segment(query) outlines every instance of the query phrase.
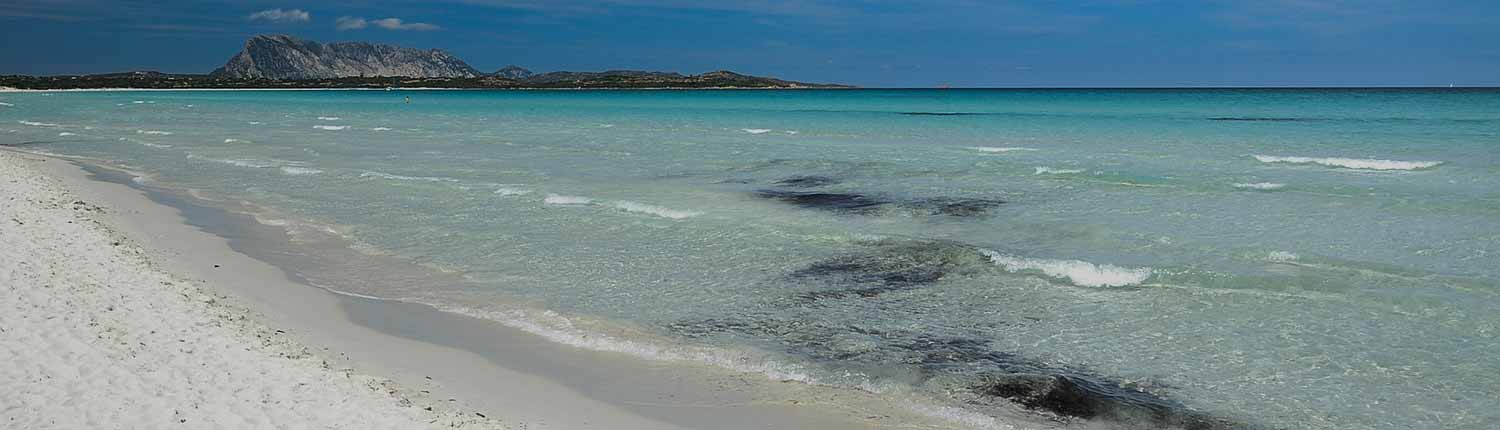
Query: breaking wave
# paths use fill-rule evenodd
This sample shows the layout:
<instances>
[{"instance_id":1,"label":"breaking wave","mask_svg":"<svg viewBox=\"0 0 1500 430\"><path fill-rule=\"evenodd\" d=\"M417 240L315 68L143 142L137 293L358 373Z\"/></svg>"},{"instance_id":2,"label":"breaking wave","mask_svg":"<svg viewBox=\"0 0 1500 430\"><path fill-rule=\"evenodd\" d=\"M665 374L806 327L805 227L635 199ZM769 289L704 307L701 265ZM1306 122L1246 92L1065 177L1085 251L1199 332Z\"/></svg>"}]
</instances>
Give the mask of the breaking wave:
<instances>
[{"instance_id":1,"label":"breaking wave","mask_svg":"<svg viewBox=\"0 0 1500 430\"><path fill-rule=\"evenodd\" d=\"M1057 169L1049 167L1036 167L1034 175L1053 174L1071 174L1080 173L1084 171L1080 169Z\"/></svg>"},{"instance_id":2,"label":"breaking wave","mask_svg":"<svg viewBox=\"0 0 1500 430\"><path fill-rule=\"evenodd\" d=\"M342 119L340 117L328 116L321 116L317 117L318 120L329 121L337 121Z\"/></svg>"},{"instance_id":3,"label":"breaking wave","mask_svg":"<svg viewBox=\"0 0 1500 430\"><path fill-rule=\"evenodd\" d=\"M592 203L594 199L578 196L570 196L554 194L550 194L544 199L544 203L554 205L583 205Z\"/></svg>"},{"instance_id":4,"label":"breaking wave","mask_svg":"<svg viewBox=\"0 0 1500 430\"><path fill-rule=\"evenodd\" d=\"M64 136L76 136L76 134L75 133L67 132L61 132L57 135L61 137Z\"/></svg>"},{"instance_id":5,"label":"breaking wave","mask_svg":"<svg viewBox=\"0 0 1500 430\"><path fill-rule=\"evenodd\" d=\"M151 143L123 137L122 137L117 140L134 143L144 146L161 149L170 148L172 147L172 145Z\"/></svg>"},{"instance_id":6,"label":"breaking wave","mask_svg":"<svg viewBox=\"0 0 1500 430\"><path fill-rule=\"evenodd\" d=\"M1138 285L1152 275L1153 270L1149 268L1129 268L1103 264L1097 264L1076 260L1061 260L1037 259L1011 256L993 250L981 249L981 253L990 258L991 262L1010 272L1038 271L1050 277L1067 280L1074 285L1088 287L1113 287Z\"/></svg>"},{"instance_id":7,"label":"breaking wave","mask_svg":"<svg viewBox=\"0 0 1500 430\"><path fill-rule=\"evenodd\" d=\"M671 219L683 219L701 215L702 212L677 210L653 205L627 201L618 201L610 204L613 207L624 211L648 214Z\"/></svg>"},{"instance_id":8,"label":"breaking wave","mask_svg":"<svg viewBox=\"0 0 1500 430\"><path fill-rule=\"evenodd\" d=\"M1236 183L1232 186L1237 189L1263 191L1270 191L1279 190L1285 188L1286 184L1281 183L1263 182L1259 182L1255 183Z\"/></svg>"},{"instance_id":9,"label":"breaking wave","mask_svg":"<svg viewBox=\"0 0 1500 430\"><path fill-rule=\"evenodd\" d=\"M524 195L532 193L532 191L525 189L510 187L499 187L494 193L501 196L515 196Z\"/></svg>"},{"instance_id":10,"label":"breaking wave","mask_svg":"<svg viewBox=\"0 0 1500 430\"><path fill-rule=\"evenodd\" d=\"M1331 158L1253 155L1259 161L1265 163L1314 164L1332 167L1365 170L1414 170L1430 168L1443 164L1443 161L1407 161L1372 159Z\"/></svg>"},{"instance_id":11,"label":"breaking wave","mask_svg":"<svg viewBox=\"0 0 1500 430\"><path fill-rule=\"evenodd\" d=\"M969 147L969 149L981 152L990 153L1001 153L1021 151L1037 151L1039 149L1023 147Z\"/></svg>"},{"instance_id":12,"label":"breaking wave","mask_svg":"<svg viewBox=\"0 0 1500 430\"><path fill-rule=\"evenodd\" d=\"M771 129L756 129L746 128L740 130L744 132L751 134L763 134L772 131Z\"/></svg>"},{"instance_id":13,"label":"breaking wave","mask_svg":"<svg viewBox=\"0 0 1500 430\"><path fill-rule=\"evenodd\" d=\"M27 121L23 120L21 121L17 121L21 124L30 126L47 127L56 127L60 124L31 121Z\"/></svg>"},{"instance_id":14,"label":"breaking wave","mask_svg":"<svg viewBox=\"0 0 1500 430\"><path fill-rule=\"evenodd\" d=\"M319 169L290 166L284 166L279 169L286 175L299 176L315 175L324 172Z\"/></svg>"},{"instance_id":15,"label":"breaking wave","mask_svg":"<svg viewBox=\"0 0 1500 430\"><path fill-rule=\"evenodd\" d=\"M0 106L8 107L12 107L16 105L10 103L4 102L0 102Z\"/></svg>"},{"instance_id":16,"label":"breaking wave","mask_svg":"<svg viewBox=\"0 0 1500 430\"><path fill-rule=\"evenodd\" d=\"M335 131L347 129L350 126L344 126L322 125L316 125L312 127L316 129Z\"/></svg>"},{"instance_id":17,"label":"breaking wave","mask_svg":"<svg viewBox=\"0 0 1500 430\"><path fill-rule=\"evenodd\" d=\"M172 132L155 130L136 130L136 134L151 135L172 135Z\"/></svg>"},{"instance_id":18,"label":"breaking wave","mask_svg":"<svg viewBox=\"0 0 1500 430\"><path fill-rule=\"evenodd\" d=\"M227 138L222 142L227 143L250 143L250 141L241 139L229 138Z\"/></svg>"},{"instance_id":19,"label":"breaking wave","mask_svg":"<svg viewBox=\"0 0 1500 430\"><path fill-rule=\"evenodd\" d=\"M196 159L247 168L265 168L276 167L275 165L265 161L249 159L219 159L199 156L195 154L189 153L186 158L192 159Z\"/></svg>"},{"instance_id":20,"label":"breaking wave","mask_svg":"<svg viewBox=\"0 0 1500 430\"><path fill-rule=\"evenodd\" d=\"M387 131L391 130L391 128L385 127L375 127L370 129L370 130L375 131Z\"/></svg>"},{"instance_id":21,"label":"breaking wave","mask_svg":"<svg viewBox=\"0 0 1500 430\"><path fill-rule=\"evenodd\" d=\"M1268 254L1266 258L1268 261L1276 263L1288 263L1297 261L1300 257L1294 253L1283 251L1273 251Z\"/></svg>"},{"instance_id":22,"label":"breaking wave","mask_svg":"<svg viewBox=\"0 0 1500 430\"><path fill-rule=\"evenodd\" d=\"M461 181L456 179L443 177L433 177L407 176L391 174L373 171L366 171L359 176L363 178L379 178L392 180L411 181L438 182L445 182L456 183Z\"/></svg>"}]
</instances>

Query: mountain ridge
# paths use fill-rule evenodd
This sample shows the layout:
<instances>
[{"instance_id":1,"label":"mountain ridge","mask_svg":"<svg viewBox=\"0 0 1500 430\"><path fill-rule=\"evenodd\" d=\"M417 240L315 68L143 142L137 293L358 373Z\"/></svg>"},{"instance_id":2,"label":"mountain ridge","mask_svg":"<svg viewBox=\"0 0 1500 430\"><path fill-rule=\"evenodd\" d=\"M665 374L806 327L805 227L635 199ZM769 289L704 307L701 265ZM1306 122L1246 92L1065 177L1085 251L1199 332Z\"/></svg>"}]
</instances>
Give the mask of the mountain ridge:
<instances>
[{"instance_id":1,"label":"mountain ridge","mask_svg":"<svg viewBox=\"0 0 1500 430\"><path fill-rule=\"evenodd\" d=\"M255 35L247 40L242 50L228 60L225 65L213 71L209 75L243 79L261 78L282 80L293 79L316 79L358 77L447 77L472 78L482 74L459 58L439 49L422 50L391 45L362 42L338 42L325 44L288 35Z\"/></svg>"}]
</instances>

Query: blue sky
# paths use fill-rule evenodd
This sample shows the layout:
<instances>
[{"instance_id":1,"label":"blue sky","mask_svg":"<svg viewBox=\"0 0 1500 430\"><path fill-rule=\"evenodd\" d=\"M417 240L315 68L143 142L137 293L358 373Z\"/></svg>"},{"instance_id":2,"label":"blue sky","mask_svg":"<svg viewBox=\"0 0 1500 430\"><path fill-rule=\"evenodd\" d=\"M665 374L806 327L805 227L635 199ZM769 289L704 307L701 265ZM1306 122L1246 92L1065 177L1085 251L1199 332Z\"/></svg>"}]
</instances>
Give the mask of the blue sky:
<instances>
[{"instance_id":1,"label":"blue sky","mask_svg":"<svg viewBox=\"0 0 1500 430\"><path fill-rule=\"evenodd\" d=\"M1318 85L1500 85L1500 1L1330 0L1157 1L1149 0L1039 1L931 0L926 2L785 0L713 1L667 0L192 1L0 0L0 74L55 74L147 70L204 73L222 64L254 33L284 33L326 42L357 40L446 49L485 72L512 63L538 71L567 70L645 69L697 73L719 69L805 81L849 83L866 86L1289 86Z\"/></svg>"}]
</instances>

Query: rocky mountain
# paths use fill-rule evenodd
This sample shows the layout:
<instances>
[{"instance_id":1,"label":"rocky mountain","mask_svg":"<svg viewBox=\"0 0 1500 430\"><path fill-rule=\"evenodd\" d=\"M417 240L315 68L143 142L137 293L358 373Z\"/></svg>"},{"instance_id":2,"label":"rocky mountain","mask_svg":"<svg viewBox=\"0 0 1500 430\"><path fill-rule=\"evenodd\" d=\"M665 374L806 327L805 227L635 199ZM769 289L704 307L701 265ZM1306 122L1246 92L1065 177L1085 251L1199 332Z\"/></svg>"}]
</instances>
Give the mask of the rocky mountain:
<instances>
[{"instance_id":1,"label":"rocky mountain","mask_svg":"<svg viewBox=\"0 0 1500 430\"><path fill-rule=\"evenodd\" d=\"M524 79L534 75L533 71L514 65L508 65L491 74L493 76L509 79Z\"/></svg>"},{"instance_id":2,"label":"rocky mountain","mask_svg":"<svg viewBox=\"0 0 1500 430\"><path fill-rule=\"evenodd\" d=\"M463 61L442 50L422 50L388 45L359 42L321 43L284 35L259 35L248 40L243 49L211 75L224 78L290 80L394 76L422 78L473 78L482 74Z\"/></svg>"}]
</instances>

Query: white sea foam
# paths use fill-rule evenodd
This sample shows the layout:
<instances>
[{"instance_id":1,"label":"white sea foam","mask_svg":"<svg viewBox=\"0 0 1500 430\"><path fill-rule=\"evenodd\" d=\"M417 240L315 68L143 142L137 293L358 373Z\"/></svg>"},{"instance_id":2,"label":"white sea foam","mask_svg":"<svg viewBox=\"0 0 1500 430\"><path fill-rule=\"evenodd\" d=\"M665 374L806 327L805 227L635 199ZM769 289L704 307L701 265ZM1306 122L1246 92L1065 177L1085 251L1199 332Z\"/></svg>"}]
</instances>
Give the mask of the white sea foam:
<instances>
[{"instance_id":1,"label":"white sea foam","mask_svg":"<svg viewBox=\"0 0 1500 430\"><path fill-rule=\"evenodd\" d=\"M683 219L701 215L701 212L677 210L658 206L628 201L616 201L609 205L615 208L630 212L649 214L671 219Z\"/></svg>"},{"instance_id":2,"label":"white sea foam","mask_svg":"<svg viewBox=\"0 0 1500 430\"><path fill-rule=\"evenodd\" d=\"M1053 174L1071 174L1080 173L1084 171L1080 169L1059 169L1043 166L1045 167L1036 167L1034 175Z\"/></svg>"},{"instance_id":3,"label":"white sea foam","mask_svg":"<svg viewBox=\"0 0 1500 430\"><path fill-rule=\"evenodd\" d=\"M5 102L0 102L0 106L8 107L12 107L15 106L14 104Z\"/></svg>"},{"instance_id":4,"label":"white sea foam","mask_svg":"<svg viewBox=\"0 0 1500 430\"><path fill-rule=\"evenodd\" d=\"M172 135L173 133L171 132L155 130L137 130L136 133L146 135Z\"/></svg>"},{"instance_id":5,"label":"white sea foam","mask_svg":"<svg viewBox=\"0 0 1500 430\"><path fill-rule=\"evenodd\" d=\"M1273 251L1267 255L1267 261L1278 263L1288 263L1297 261L1300 257L1294 253L1283 251Z\"/></svg>"},{"instance_id":6,"label":"white sea foam","mask_svg":"<svg viewBox=\"0 0 1500 430\"><path fill-rule=\"evenodd\" d=\"M312 127L316 129L335 131L347 129L350 126L343 126L321 125L317 125Z\"/></svg>"},{"instance_id":7,"label":"white sea foam","mask_svg":"<svg viewBox=\"0 0 1500 430\"><path fill-rule=\"evenodd\" d=\"M61 132L57 134L59 135L57 136L73 136L77 135L75 133L67 132Z\"/></svg>"},{"instance_id":8,"label":"white sea foam","mask_svg":"<svg viewBox=\"0 0 1500 430\"><path fill-rule=\"evenodd\" d=\"M342 119L339 117L327 116L321 116L317 117L318 120L329 121L337 121Z\"/></svg>"},{"instance_id":9,"label":"white sea foam","mask_svg":"<svg viewBox=\"0 0 1500 430\"><path fill-rule=\"evenodd\" d=\"M370 130L375 131L387 131L391 130L391 128L385 127L375 127L370 129Z\"/></svg>"},{"instance_id":10,"label":"white sea foam","mask_svg":"<svg viewBox=\"0 0 1500 430\"><path fill-rule=\"evenodd\" d=\"M146 142L129 138L122 137L117 139L120 141L124 141L138 144L149 147L161 149L170 148L172 147L172 145L151 143L152 142Z\"/></svg>"},{"instance_id":11,"label":"white sea foam","mask_svg":"<svg viewBox=\"0 0 1500 430\"><path fill-rule=\"evenodd\" d=\"M227 143L250 143L249 141L240 139L232 138L227 138L222 142Z\"/></svg>"},{"instance_id":12,"label":"white sea foam","mask_svg":"<svg viewBox=\"0 0 1500 430\"><path fill-rule=\"evenodd\" d=\"M795 135L800 134L800 132L795 130L785 130L784 133L788 135Z\"/></svg>"},{"instance_id":13,"label":"white sea foam","mask_svg":"<svg viewBox=\"0 0 1500 430\"><path fill-rule=\"evenodd\" d=\"M133 104L142 104L146 103L145 101L137 100L136 101L132 101Z\"/></svg>"},{"instance_id":14,"label":"white sea foam","mask_svg":"<svg viewBox=\"0 0 1500 430\"><path fill-rule=\"evenodd\" d=\"M250 168L266 168L275 167L275 165L261 160L241 159L220 159L200 156L189 153L186 158L193 159L197 159L236 166Z\"/></svg>"},{"instance_id":15,"label":"white sea foam","mask_svg":"<svg viewBox=\"0 0 1500 430\"><path fill-rule=\"evenodd\" d=\"M1038 149L1025 147L970 147L969 149L981 152L990 153L1001 153L1023 151L1038 151Z\"/></svg>"},{"instance_id":16,"label":"white sea foam","mask_svg":"<svg viewBox=\"0 0 1500 430\"><path fill-rule=\"evenodd\" d=\"M21 124L30 126L45 127L56 127L60 124L31 121L27 121L23 120L21 121L17 121Z\"/></svg>"},{"instance_id":17,"label":"white sea foam","mask_svg":"<svg viewBox=\"0 0 1500 430\"><path fill-rule=\"evenodd\" d=\"M1233 187L1239 189L1265 191L1270 191L1282 189L1286 187L1286 184L1281 183L1261 182L1256 183L1237 183L1233 184Z\"/></svg>"},{"instance_id":18,"label":"white sea foam","mask_svg":"<svg viewBox=\"0 0 1500 430\"><path fill-rule=\"evenodd\" d=\"M248 124L253 125L261 125L262 123L263 122L253 121L249 121Z\"/></svg>"},{"instance_id":19,"label":"white sea foam","mask_svg":"<svg viewBox=\"0 0 1500 430\"><path fill-rule=\"evenodd\" d=\"M769 132L773 130L767 129L753 129L747 128L745 129L741 129L741 131L751 134L763 134Z\"/></svg>"},{"instance_id":20,"label":"white sea foam","mask_svg":"<svg viewBox=\"0 0 1500 430\"><path fill-rule=\"evenodd\" d=\"M1317 164L1332 167L1365 170L1414 170L1430 168L1443 164L1443 161L1405 161L1373 159L1329 158L1281 156L1253 155L1257 160L1264 163Z\"/></svg>"},{"instance_id":21,"label":"white sea foam","mask_svg":"<svg viewBox=\"0 0 1500 430\"><path fill-rule=\"evenodd\" d=\"M1039 271L1050 277L1066 279L1074 285L1089 287L1112 287L1138 285L1154 273L1151 268L1129 268L1103 264L1097 264L1076 260L1061 260L1037 259L1011 256L992 250L985 249L980 252L989 257L991 261L1010 272Z\"/></svg>"},{"instance_id":22,"label":"white sea foam","mask_svg":"<svg viewBox=\"0 0 1500 430\"><path fill-rule=\"evenodd\" d=\"M583 205L592 203L594 199L578 196L570 196L554 194L550 194L544 199L544 203L554 205Z\"/></svg>"},{"instance_id":23,"label":"white sea foam","mask_svg":"<svg viewBox=\"0 0 1500 430\"><path fill-rule=\"evenodd\" d=\"M515 196L524 195L532 193L532 191L525 189L510 187L499 187L494 193L498 195L505 196Z\"/></svg>"},{"instance_id":24,"label":"white sea foam","mask_svg":"<svg viewBox=\"0 0 1500 430\"><path fill-rule=\"evenodd\" d=\"M315 175L323 172L322 170L309 168L290 166L283 166L279 168L285 175L300 176Z\"/></svg>"},{"instance_id":25,"label":"white sea foam","mask_svg":"<svg viewBox=\"0 0 1500 430\"><path fill-rule=\"evenodd\" d=\"M406 176L400 175L390 174L374 171L368 171L361 174L360 177L369 178L373 177L393 180L412 181L435 182L447 182L456 183L461 181L456 179L443 177Z\"/></svg>"}]
</instances>

